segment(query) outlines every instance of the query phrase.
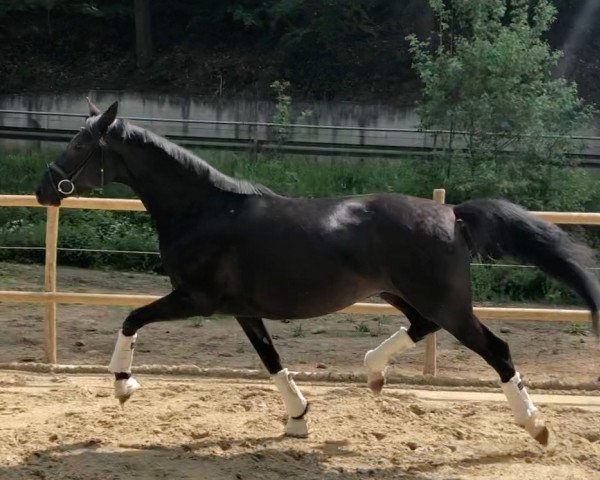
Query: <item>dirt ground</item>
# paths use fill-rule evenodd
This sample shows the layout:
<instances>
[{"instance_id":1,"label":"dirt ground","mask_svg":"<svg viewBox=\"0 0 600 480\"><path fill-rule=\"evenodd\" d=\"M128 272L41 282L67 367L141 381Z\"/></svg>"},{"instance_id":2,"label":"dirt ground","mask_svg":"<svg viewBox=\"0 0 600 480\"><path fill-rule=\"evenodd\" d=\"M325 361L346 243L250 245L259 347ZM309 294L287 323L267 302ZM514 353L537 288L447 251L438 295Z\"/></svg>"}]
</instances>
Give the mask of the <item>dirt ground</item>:
<instances>
[{"instance_id":1,"label":"dirt ground","mask_svg":"<svg viewBox=\"0 0 600 480\"><path fill-rule=\"evenodd\" d=\"M112 396L112 382L108 376L59 376L26 374L2 371L0 375L0 478L4 480L50 479L54 480L265 479L403 479L420 480L497 479L512 480L543 479L580 480L600 479L600 398L596 396L571 396L545 395L534 397L544 412L551 429L551 441L546 449L536 443L520 428L514 425L501 394L388 389L377 399L363 387L339 384L321 385L299 384L311 402L309 439L283 438L282 405L278 394L269 382L140 376L143 387L122 411Z\"/></svg>"},{"instance_id":2,"label":"dirt ground","mask_svg":"<svg viewBox=\"0 0 600 480\"><path fill-rule=\"evenodd\" d=\"M291 322L269 321L268 325L286 366L293 370L306 371L354 372L362 370L362 359L365 351L377 345L407 321L399 316L336 315ZM492 330L509 343L517 369L529 380L559 380L571 383L582 382L597 382L600 374L600 347L584 330L587 325L572 324L567 320L562 322L487 321ZM202 367L262 368L259 359L236 322L230 318L210 318L152 324L141 330L136 350L135 365L150 364L192 364ZM121 307L83 306L58 306L58 362L72 364L108 364L117 332L130 309ZM43 360L42 307L38 305L0 303L0 362L38 362ZM58 289L65 291L164 294L170 290L168 280L162 276L61 267L58 274ZM486 363L443 331L439 336L438 375L459 378L477 378L495 380L497 376ZM17 290L42 290L43 266L0 263L0 289ZM423 344L396 360L395 371L408 375L420 375L423 363Z\"/></svg>"}]
</instances>

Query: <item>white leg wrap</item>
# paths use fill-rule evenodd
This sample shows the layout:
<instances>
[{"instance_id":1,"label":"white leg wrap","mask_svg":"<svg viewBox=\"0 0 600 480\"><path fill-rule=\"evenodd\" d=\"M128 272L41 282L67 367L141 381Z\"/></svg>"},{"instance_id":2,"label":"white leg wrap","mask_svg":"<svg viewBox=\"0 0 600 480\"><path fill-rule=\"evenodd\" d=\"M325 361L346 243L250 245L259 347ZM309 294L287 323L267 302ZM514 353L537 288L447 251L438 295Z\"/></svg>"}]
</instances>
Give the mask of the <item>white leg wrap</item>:
<instances>
[{"instance_id":1,"label":"white leg wrap","mask_svg":"<svg viewBox=\"0 0 600 480\"><path fill-rule=\"evenodd\" d=\"M529 396L529 395L521 380L520 374L517 371L514 376L507 382L500 385L513 412L515 420L518 425L523 426L532 437L546 446L549 434L544 422Z\"/></svg>"},{"instance_id":2,"label":"white leg wrap","mask_svg":"<svg viewBox=\"0 0 600 480\"><path fill-rule=\"evenodd\" d=\"M121 380L115 380L114 384L115 392L115 398L119 399L122 404L129 399L136 390L140 388L140 385L138 381L132 377Z\"/></svg>"},{"instance_id":3,"label":"white leg wrap","mask_svg":"<svg viewBox=\"0 0 600 480\"><path fill-rule=\"evenodd\" d=\"M287 369L283 369L271 377L282 397L287 414L289 416L285 431L287 435L299 437L304 437L308 436L308 426L307 421L303 414L305 414L308 403L296 385ZM302 417L303 418L295 418L293 417Z\"/></svg>"},{"instance_id":4,"label":"white leg wrap","mask_svg":"<svg viewBox=\"0 0 600 480\"><path fill-rule=\"evenodd\" d=\"M376 393L380 392L385 382L385 371L389 361L392 357L415 347L415 344L408 335L406 328L401 327L399 331L394 334L383 342L376 348L367 352L364 358L364 364L367 368L368 378L368 384L372 391Z\"/></svg>"},{"instance_id":5,"label":"white leg wrap","mask_svg":"<svg viewBox=\"0 0 600 480\"><path fill-rule=\"evenodd\" d=\"M307 401L299 390L288 371L287 367L271 377L282 396L283 400L288 416L293 417L301 416L305 411L307 405Z\"/></svg>"},{"instance_id":6,"label":"white leg wrap","mask_svg":"<svg viewBox=\"0 0 600 480\"><path fill-rule=\"evenodd\" d=\"M118 338L115 347L110 363L108 367L110 372L117 373L131 373L131 369L133 358L134 348L137 337L137 333L132 336L124 336L121 329L118 334Z\"/></svg>"},{"instance_id":7,"label":"white leg wrap","mask_svg":"<svg viewBox=\"0 0 600 480\"><path fill-rule=\"evenodd\" d=\"M530 398L526 389L521 380L520 375L517 371L514 376L507 382L501 384L501 387L513 412L516 423L522 426L524 426L526 422L537 410Z\"/></svg>"},{"instance_id":8,"label":"white leg wrap","mask_svg":"<svg viewBox=\"0 0 600 480\"><path fill-rule=\"evenodd\" d=\"M120 329L111 361L108 368L112 373L131 373L131 369L133 357L135 342L137 338L137 334L130 336L125 336ZM131 376L126 379L114 380L115 396L120 402L122 406L141 385Z\"/></svg>"},{"instance_id":9,"label":"white leg wrap","mask_svg":"<svg viewBox=\"0 0 600 480\"><path fill-rule=\"evenodd\" d=\"M383 342L376 348L367 352L364 359L365 366L372 371L382 371L387 365L389 361L393 356L408 350L414 348L415 344L408 335L406 328L401 327L400 330L391 336Z\"/></svg>"}]
</instances>

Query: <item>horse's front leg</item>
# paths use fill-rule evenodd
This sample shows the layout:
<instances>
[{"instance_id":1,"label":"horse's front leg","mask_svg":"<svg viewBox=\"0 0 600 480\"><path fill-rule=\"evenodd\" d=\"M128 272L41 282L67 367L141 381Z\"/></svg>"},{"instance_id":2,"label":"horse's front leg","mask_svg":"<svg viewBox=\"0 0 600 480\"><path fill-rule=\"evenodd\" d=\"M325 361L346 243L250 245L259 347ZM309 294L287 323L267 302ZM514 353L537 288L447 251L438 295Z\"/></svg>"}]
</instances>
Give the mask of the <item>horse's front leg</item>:
<instances>
[{"instance_id":1,"label":"horse's front leg","mask_svg":"<svg viewBox=\"0 0 600 480\"><path fill-rule=\"evenodd\" d=\"M272 380L279 391L282 397L288 418L285 430L286 435L303 438L308 436L308 423L306 417L309 404L296 385L288 370L282 367L279 355L274 346L271 338L261 318L236 317L243 329L271 376Z\"/></svg>"},{"instance_id":2,"label":"horse's front leg","mask_svg":"<svg viewBox=\"0 0 600 480\"><path fill-rule=\"evenodd\" d=\"M113 355L108 369L115 374L115 396L122 406L141 385L132 377L131 372L135 342L137 338L137 331L145 325L153 322L186 318L195 315L209 315L215 312L215 297L203 292L191 291L176 289L169 294L149 304L131 312L124 322L122 328L119 332Z\"/></svg>"}]
</instances>

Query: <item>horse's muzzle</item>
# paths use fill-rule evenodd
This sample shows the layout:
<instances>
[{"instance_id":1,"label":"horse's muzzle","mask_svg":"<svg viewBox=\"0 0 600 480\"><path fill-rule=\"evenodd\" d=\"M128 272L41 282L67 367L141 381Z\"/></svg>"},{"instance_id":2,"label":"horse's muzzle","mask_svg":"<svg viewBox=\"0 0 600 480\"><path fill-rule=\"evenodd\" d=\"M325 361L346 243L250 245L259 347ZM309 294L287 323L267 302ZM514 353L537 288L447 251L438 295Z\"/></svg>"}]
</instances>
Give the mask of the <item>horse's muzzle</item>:
<instances>
[{"instance_id":1,"label":"horse's muzzle","mask_svg":"<svg viewBox=\"0 0 600 480\"><path fill-rule=\"evenodd\" d=\"M61 200L53 191L45 192L41 185L36 188L35 195L37 200L40 205L47 206L60 206Z\"/></svg>"}]
</instances>

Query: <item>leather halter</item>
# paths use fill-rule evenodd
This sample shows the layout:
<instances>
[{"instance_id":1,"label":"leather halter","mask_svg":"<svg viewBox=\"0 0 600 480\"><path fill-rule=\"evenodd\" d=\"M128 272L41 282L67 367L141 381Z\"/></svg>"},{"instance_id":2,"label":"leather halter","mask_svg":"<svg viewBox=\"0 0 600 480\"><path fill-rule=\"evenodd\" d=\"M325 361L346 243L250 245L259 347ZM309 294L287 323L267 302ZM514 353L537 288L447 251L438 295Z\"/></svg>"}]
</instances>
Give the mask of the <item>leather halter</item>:
<instances>
[{"instance_id":1,"label":"leather halter","mask_svg":"<svg viewBox=\"0 0 600 480\"><path fill-rule=\"evenodd\" d=\"M102 189L104 186L104 149L99 145L92 150L81 164L73 171L68 174L60 167L54 163L47 166L52 186L58 197L71 195L75 190L76 188L74 183L81 174L97 150L100 149L101 154L100 175L100 185ZM61 178L56 184L52 172L57 173Z\"/></svg>"}]
</instances>

